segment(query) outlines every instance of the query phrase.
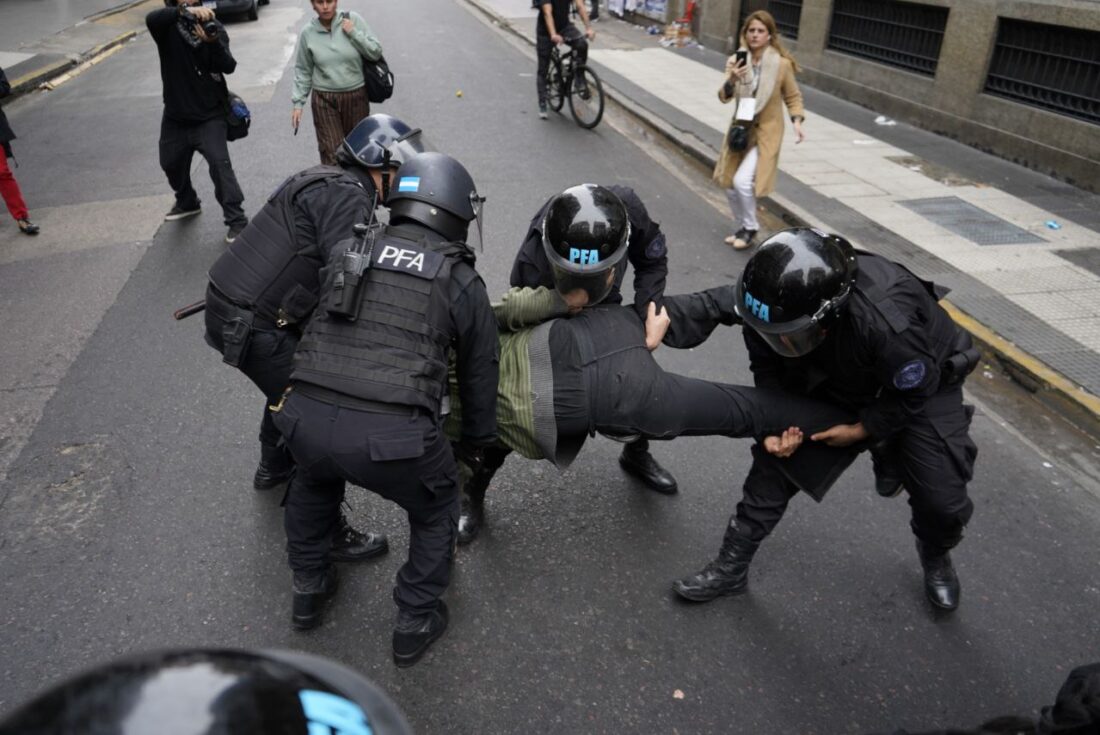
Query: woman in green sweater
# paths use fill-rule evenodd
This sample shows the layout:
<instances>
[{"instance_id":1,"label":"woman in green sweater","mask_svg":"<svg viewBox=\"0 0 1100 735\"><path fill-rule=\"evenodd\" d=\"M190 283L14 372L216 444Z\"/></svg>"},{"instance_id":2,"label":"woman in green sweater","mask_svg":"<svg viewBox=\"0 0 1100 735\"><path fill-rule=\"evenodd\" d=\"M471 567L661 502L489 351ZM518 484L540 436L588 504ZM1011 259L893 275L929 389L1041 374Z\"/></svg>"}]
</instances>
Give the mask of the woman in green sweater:
<instances>
[{"instance_id":1,"label":"woman in green sweater","mask_svg":"<svg viewBox=\"0 0 1100 735\"><path fill-rule=\"evenodd\" d=\"M382 56L382 47L363 18L355 12L337 11L337 0L310 0L317 15L301 30L297 46L293 94L292 126L297 133L306 99L312 95L311 107L322 164L336 165L335 152L345 137L361 119L369 115L369 104L364 87L362 57L375 61Z\"/></svg>"}]
</instances>

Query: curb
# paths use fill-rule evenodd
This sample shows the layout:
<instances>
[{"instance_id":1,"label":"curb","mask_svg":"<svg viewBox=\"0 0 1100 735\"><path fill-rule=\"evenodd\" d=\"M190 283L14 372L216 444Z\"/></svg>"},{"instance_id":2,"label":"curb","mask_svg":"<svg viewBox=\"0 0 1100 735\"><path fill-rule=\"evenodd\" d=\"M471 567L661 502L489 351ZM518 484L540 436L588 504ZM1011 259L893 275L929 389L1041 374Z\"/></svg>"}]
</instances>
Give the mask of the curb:
<instances>
[{"instance_id":1,"label":"curb","mask_svg":"<svg viewBox=\"0 0 1100 735\"><path fill-rule=\"evenodd\" d=\"M38 88L42 83L67 72L80 65L88 62L137 36L138 31L129 30L108 41L80 54L74 58L55 61L11 81L11 93L4 101L13 100ZM129 3L103 12L85 21L99 19L123 12L147 0L134 0Z\"/></svg>"},{"instance_id":2,"label":"curb","mask_svg":"<svg viewBox=\"0 0 1100 735\"><path fill-rule=\"evenodd\" d=\"M1078 424L1093 424L1090 433L1100 434L1100 399L1074 383L971 317L949 301L945 299L942 304L954 321L969 332L985 355L1005 367L1013 379L1044 402ZM718 151L691 133L680 129L621 93L605 81L604 89L607 96L693 158L712 169L717 163ZM791 226L808 226L813 225L801 209L777 193L761 199L760 204L772 214ZM513 26L511 22L477 0L465 1L506 30L532 45L531 39Z\"/></svg>"}]
</instances>

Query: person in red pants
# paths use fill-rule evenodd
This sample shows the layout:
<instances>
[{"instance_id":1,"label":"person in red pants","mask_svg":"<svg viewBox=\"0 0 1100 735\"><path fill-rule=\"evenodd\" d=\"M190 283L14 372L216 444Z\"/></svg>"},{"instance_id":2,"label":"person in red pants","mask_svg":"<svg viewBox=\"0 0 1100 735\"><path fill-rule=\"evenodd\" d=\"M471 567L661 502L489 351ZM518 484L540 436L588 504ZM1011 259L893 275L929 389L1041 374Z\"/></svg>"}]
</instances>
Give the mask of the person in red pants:
<instances>
[{"instance_id":1,"label":"person in red pants","mask_svg":"<svg viewBox=\"0 0 1100 735\"><path fill-rule=\"evenodd\" d=\"M16 137L9 125L6 116L0 107L0 145L3 149L3 154L0 158L0 193L7 207L23 233L29 235L36 235L39 231L39 227L30 221L27 207L17 182L7 162L7 158L13 157L10 142ZM0 68L0 98L10 95L11 88L2 68Z\"/></svg>"}]
</instances>

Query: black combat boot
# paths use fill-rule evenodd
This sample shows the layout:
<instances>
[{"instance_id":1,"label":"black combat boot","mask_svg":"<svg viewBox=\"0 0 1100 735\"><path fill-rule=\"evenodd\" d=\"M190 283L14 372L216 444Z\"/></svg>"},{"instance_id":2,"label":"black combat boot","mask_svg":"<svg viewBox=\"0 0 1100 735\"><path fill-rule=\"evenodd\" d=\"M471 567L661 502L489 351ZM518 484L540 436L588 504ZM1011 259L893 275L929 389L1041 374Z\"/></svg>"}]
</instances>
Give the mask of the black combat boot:
<instances>
[{"instance_id":1,"label":"black combat boot","mask_svg":"<svg viewBox=\"0 0 1100 735\"><path fill-rule=\"evenodd\" d=\"M436 610L424 615L415 615L402 610L399 614L398 621L393 633L393 655L396 665L403 668L414 665L423 655L434 641L441 637L448 625L449 614L446 604L441 599Z\"/></svg>"},{"instance_id":2,"label":"black combat boot","mask_svg":"<svg viewBox=\"0 0 1100 735\"><path fill-rule=\"evenodd\" d=\"M684 599L699 602L709 601L723 595L739 595L747 590L749 565L760 542L752 541L742 534L735 521L731 521L726 530L722 544L716 559L710 562L697 574L673 582L673 590Z\"/></svg>"},{"instance_id":3,"label":"black combat boot","mask_svg":"<svg viewBox=\"0 0 1100 735\"><path fill-rule=\"evenodd\" d=\"M924 588L929 601L938 609L952 611L958 607L961 594L961 586L948 550L926 545L918 537L916 544L924 574Z\"/></svg>"},{"instance_id":4,"label":"black combat boot","mask_svg":"<svg viewBox=\"0 0 1100 735\"><path fill-rule=\"evenodd\" d=\"M294 466L293 459L285 447L261 444L261 458L254 477L254 490L268 490L273 489L287 482L293 474Z\"/></svg>"},{"instance_id":5,"label":"black combat boot","mask_svg":"<svg viewBox=\"0 0 1100 735\"><path fill-rule=\"evenodd\" d=\"M388 550L388 540L384 534L365 533L358 531L351 526L342 510L332 539L328 558L329 562L358 562L385 554Z\"/></svg>"},{"instance_id":6,"label":"black combat boot","mask_svg":"<svg viewBox=\"0 0 1100 735\"><path fill-rule=\"evenodd\" d=\"M674 494L678 491L677 482L673 476L658 463L648 450L648 441L644 439L625 444L619 459L620 466L627 472L639 479L656 492L669 495Z\"/></svg>"},{"instance_id":7,"label":"black combat boot","mask_svg":"<svg viewBox=\"0 0 1100 735\"><path fill-rule=\"evenodd\" d=\"M324 572L294 572L293 580L292 626L298 630L307 630L317 627L322 622L322 613L325 602L335 594L338 586L337 572L335 566L329 566Z\"/></svg>"}]
</instances>

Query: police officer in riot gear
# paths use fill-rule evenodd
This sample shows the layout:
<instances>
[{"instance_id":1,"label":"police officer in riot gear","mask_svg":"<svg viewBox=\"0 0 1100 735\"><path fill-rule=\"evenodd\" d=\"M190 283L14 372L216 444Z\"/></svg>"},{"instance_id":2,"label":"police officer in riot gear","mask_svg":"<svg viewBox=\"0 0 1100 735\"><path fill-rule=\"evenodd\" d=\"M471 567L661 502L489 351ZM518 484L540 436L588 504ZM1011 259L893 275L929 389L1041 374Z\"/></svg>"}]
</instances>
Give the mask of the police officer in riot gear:
<instances>
[{"instance_id":1,"label":"police officer in riot gear","mask_svg":"<svg viewBox=\"0 0 1100 735\"><path fill-rule=\"evenodd\" d=\"M568 262L569 249L574 246L568 237L587 226L589 221L607 226L614 222L619 226L623 210L627 219L626 256L616 262L609 291L602 301L614 305L622 302L620 288L628 263L634 267L634 306L644 321L650 301L660 307L667 275L667 249L664 235L636 193L628 187L585 184L569 188L549 200L534 216L513 265L510 281L512 287L556 287L550 253L564 253ZM641 439L625 444L619 461L622 468L656 491L665 494L675 494L678 488L675 478L650 454L647 440ZM587 237L591 239L588 249L605 234L604 230L591 229ZM647 335L647 343L658 345L663 335ZM571 265L579 272L590 264L577 262Z\"/></svg>"},{"instance_id":2,"label":"police officer in riot gear","mask_svg":"<svg viewBox=\"0 0 1100 735\"><path fill-rule=\"evenodd\" d=\"M287 735L312 735L319 732L385 735L409 735L413 732L400 709L376 686L354 670L332 660L300 652L217 649L178 649L131 655L88 670L55 685L0 720L2 735L103 735L110 732L137 735L254 735L261 733Z\"/></svg>"},{"instance_id":3,"label":"police officer in riot gear","mask_svg":"<svg viewBox=\"0 0 1100 735\"><path fill-rule=\"evenodd\" d=\"M937 302L947 292L919 279L902 266L875 255L854 250L845 239L805 228L783 231L766 240L746 265L738 285L737 309L748 328L743 331L756 384L828 401L851 411L859 420L810 435L808 445L797 429L769 437L753 448L754 461L743 487L743 497L729 523L718 557L698 573L673 583L675 591L687 600L702 601L745 591L749 564L760 542L772 531L800 486L790 476L793 466L808 474L838 474L860 448L872 448L877 486L900 484L907 490L927 598L938 610L953 610L959 605L960 585L948 551L959 543L974 508L966 492L977 450L968 433L973 410L962 401L962 381L978 360L968 333L956 325ZM848 452L839 466L817 450L830 448Z\"/></svg>"},{"instance_id":4,"label":"police officer in riot gear","mask_svg":"<svg viewBox=\"0 0 1100 735\"><path fill-rule=\"evenodd\" d=\"M269 490L284 484L293 472L293 463L271 418L268 406L276 403L289 383L291 360L302 326L316 305L320 271L333 245L351 236L354 223L363 221L380 200L378 192L398 164L422 150L418 130L388 115L366 117L347 135L339 154L340 167L314 166L288 178L210 270L206 300L206 342L222 353L225 362L239 369L263 391L265 400L260 430L261 458L254 477L255 490ZM385 553L387 546L384 536L358 533L342 520L331 553L336 561L355 561Z\"/></svg>"},{"instance_id":5,"label":"police officer in riot gear","mask_svg":"<svg viewBox=\"0 0 1100 735\"><path fill-rule=\"evenodd\" d=\"M293 625L301 630L320 624L323 602L335 592L337 580L327 552L346 481L369 489L405 508L411 525L408 562L398 572L394 598L400 612L393 636L393 657L399 666L411 666L446 629L449 614L441 596L448 586L458 517L457 465L441 426L441 403L447 388L448 353L453 349L463 410L460 451L467 464L477 465L481 448L495 441L498 368L496 325L483 282L474 269L474 253L465 243L470 222L480 217L482 201L468 172L456 160L440 153L422 153L399 168L390 198L390 225L364 228L331 258L324 277L320 306L306 327L294 359L291 386L275 419L299 465L288 492L285 521L289 564L293 572Z\"/></svg>"}]
</instances>

